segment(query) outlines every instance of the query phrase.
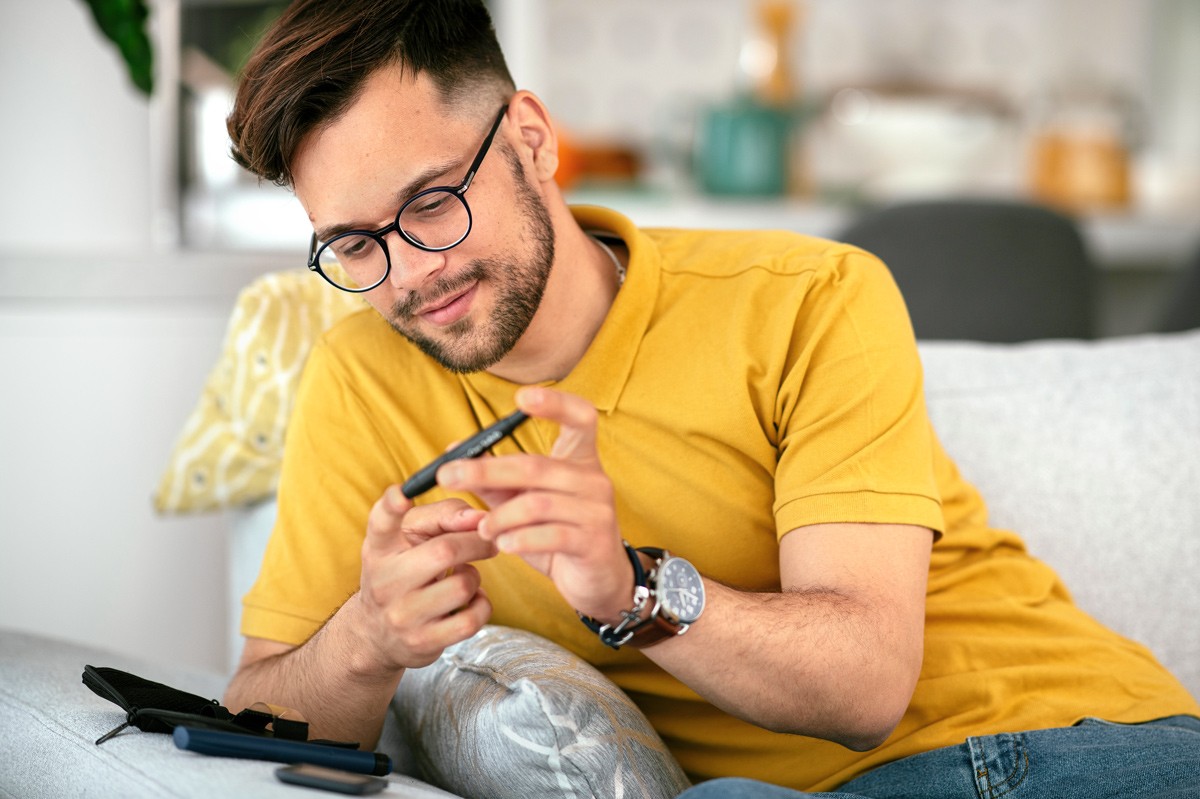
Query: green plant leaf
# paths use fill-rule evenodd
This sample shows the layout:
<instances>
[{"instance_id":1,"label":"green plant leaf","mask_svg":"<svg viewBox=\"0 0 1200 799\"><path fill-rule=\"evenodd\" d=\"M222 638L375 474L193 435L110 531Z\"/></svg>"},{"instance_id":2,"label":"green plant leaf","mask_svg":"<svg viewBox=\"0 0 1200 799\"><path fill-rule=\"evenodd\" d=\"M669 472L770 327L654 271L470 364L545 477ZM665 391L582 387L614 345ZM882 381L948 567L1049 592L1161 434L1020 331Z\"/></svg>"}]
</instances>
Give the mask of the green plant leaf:
<instances>
[{"instance_id":1,"label":"green plant leaf","mask_svg":"<svg viewBox=\"0 0 1200 799\"><path fill-rule=\"evenodd\" d=\"M146 22L149 12L145 0L83 0L90 9L97 24L103 34L117 46L128 68L130 78L136 87L149 97L153 90L153 55L152 46L146 30Z\"/></svg>"}]
</instances>

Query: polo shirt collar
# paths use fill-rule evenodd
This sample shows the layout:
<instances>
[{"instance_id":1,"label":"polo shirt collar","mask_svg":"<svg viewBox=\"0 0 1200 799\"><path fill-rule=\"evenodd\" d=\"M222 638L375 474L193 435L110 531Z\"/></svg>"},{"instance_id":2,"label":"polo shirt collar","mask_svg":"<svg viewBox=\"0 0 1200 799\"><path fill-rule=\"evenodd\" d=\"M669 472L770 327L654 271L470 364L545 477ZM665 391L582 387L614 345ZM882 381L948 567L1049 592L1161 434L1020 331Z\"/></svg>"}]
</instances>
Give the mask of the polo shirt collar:
<instances>
[{"instance_id":1,"label":"polo shirt collar","mask_svg":"<svg viewBox=\"0 0 1200 799\"><path fill-rule=\"evenodd\" d=\"M579 362L564 379L543 384L587 398L602 414L613 410L627 382L658 297L661 264L658 250L653 240L640 231L628 218L612 210L591 206L572 206L571 211L580 227L597 235L610 234L623 241L629 252L629 261L625 283L618 292L601 327ZM464 375L466 381L485 396L496 396L496 392L514 391L515 384L485 372Z\"/></svg>"}]
</instances>

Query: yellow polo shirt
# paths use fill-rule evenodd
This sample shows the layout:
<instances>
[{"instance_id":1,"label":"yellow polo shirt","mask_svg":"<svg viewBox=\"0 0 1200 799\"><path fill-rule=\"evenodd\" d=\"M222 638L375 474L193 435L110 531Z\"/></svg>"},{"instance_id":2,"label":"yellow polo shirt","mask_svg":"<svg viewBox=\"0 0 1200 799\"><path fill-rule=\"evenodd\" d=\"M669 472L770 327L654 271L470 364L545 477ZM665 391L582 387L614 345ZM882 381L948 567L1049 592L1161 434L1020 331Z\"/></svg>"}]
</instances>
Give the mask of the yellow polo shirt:
<instances>
[{"instance_id":1,"label":"yellow polo shirt","mask_svg":"<svg viewBox=\"0 0 1200 799\"><path fill-rule=\"evenodd\" d=\"M924 667L910 709L888 742L865 754L813 738L768 732L720 712L635 650L614 651L599 644L546 578L509 555L478 564L498 624L524 628L558 642L597 665L638 703L693 780L739 774L805 790L828 790L875 765L981 734L1068 725L1087 715L1132 722L1200 709L1183 688L1142 647L1103 628L1077 609L1052 571L1028 555L1016 535L988 527L985 506L942 451L926 416L917 349L902 300L882 263L852 247L788 233L640 230L616 213L580 207L574 213L584 228L612 231L627 243L631 257L626 282L582 361L556 387L585 397L599 409L598 449L614 485L621 533L631 544L667 547L722 583L749 591L779 590L778 539L796 527L823 522L889 522L924 526L938 532L930 573ZM515 385L485 373L458 376L442 370L368 309L334 327L311 354L289 430L279 494L279 519L258 581L244 601L243 634L295 644L305 641L357 588L367 512L387 485L401 481L456 441L513 410ZM549 453L556 426L532 419L493 451ZM423 501L446 497L436 488Z\"/></svg>"}]
</instances>

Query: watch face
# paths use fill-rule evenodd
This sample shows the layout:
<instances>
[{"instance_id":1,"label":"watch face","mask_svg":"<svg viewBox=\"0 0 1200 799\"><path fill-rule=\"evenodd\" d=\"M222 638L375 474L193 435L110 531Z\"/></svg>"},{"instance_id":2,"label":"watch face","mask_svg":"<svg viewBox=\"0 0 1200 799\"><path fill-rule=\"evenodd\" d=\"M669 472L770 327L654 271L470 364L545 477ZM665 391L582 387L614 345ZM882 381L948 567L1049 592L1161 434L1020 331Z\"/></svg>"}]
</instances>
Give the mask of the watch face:
<instances>
[{"instance_id":1,"label":"watch face","mask_svg":"<svg viewBox=\"0 0 1200 799\"><path fill-rule=\"evenodd\" d=\"M658 577L656 590L658 599L667 615L678 619L681 624L690 624L698 620L705 603L705 594L704 585L699 573L693 565L685 559L671 557L664 562Z\"/></svg>"}]
</instances>

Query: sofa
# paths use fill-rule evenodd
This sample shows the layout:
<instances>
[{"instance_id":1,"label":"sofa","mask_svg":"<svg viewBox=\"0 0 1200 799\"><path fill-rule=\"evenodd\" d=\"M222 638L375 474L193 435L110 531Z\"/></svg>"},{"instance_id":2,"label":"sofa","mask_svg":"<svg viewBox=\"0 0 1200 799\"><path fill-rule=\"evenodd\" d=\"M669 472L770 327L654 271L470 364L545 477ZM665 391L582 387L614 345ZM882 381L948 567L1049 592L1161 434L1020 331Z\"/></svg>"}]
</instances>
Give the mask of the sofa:
<instances>
[{"instance_id":1,"label":"sofa","mask_svg":"<svg viewBox=\"0 0 1200 799\"><path fill-rule=\"evenodd\" d=\"M920 342L929 411L943 444L987 500L994 525L1018 530L1033 553L1057 568L1079 604L1102 622L1149 646L1195 695L1200 695L1200 503L1200 331L1086 341L1050 340L1016 344ZM385 795L417 797L472 796L673 796L688 780L635 706L601 674L555 645L516 630L492 627L447 651L434 665L407 673L394 700L380 747L397 765ZM141 653L99 651L50 637L0 630L0 796L293 797L298 789L274 780L275 763L209 757L175 749L170 736L128 729L100 746L93 742L123 720L122 710L86 689L79 680L85 664L115 667L205 697L220 698L228 674L182 668ZM286 397L257 394L237 374L247 360L276 373L232 328L227 343L240 364L219 363L197 409L208 422L189 421L179 446L194 462L171 465L159 489L164 511L234 507L230 535L230 586L238 598L254 575L273 517L270 442L281 444L288 408ZM222 475L194 463L200 440L209 441L214 407L229 413L232 394L234 390L267 421L257 433L249 423L221 443ZM308 344L281 347L278 325L296 325L281 316L264 335L296 374ZM355 309L349 304L304 317L316 329ZM248 293L234 316L266 320ZM233 468L230 448L244 450L252 465Z\"/></svg>"}]
</instances>

